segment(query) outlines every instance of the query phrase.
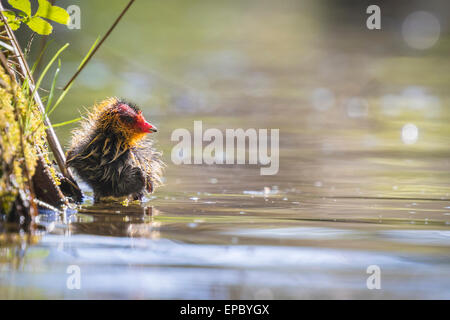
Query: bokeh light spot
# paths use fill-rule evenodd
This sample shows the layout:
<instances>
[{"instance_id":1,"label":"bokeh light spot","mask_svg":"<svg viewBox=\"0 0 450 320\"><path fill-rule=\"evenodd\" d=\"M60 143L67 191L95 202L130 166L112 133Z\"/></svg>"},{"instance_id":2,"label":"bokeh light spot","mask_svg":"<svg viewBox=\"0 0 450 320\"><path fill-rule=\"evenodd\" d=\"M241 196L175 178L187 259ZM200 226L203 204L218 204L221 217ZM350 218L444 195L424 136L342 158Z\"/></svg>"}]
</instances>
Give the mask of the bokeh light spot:
<instances>
[{"instance_id":1,"label":"bokeh light spot","mask_svg":"<svg viewBox=\"0 0 450 320\"><path fill-rule=\"evenodd\" d=\"M439 20L432 14L428 12L424 11L416 11L409 15L404 21L402 27L402 35L404 40L410 48L418 49L422 50L430 48L438 41L440 34L441 26Z\"/></svg>"},{"instance_id":2,"label":"bokeh light spot","mask_svg":"<svg viewBox=\"0 0 450 320\"><path fill-rule=\"evenodd\" d=\"M413 144L418 140L419 132L419 131L416 125L412 124L407 124L402 127L401 137L404 144Z\"/></svg>"}]
</instances>

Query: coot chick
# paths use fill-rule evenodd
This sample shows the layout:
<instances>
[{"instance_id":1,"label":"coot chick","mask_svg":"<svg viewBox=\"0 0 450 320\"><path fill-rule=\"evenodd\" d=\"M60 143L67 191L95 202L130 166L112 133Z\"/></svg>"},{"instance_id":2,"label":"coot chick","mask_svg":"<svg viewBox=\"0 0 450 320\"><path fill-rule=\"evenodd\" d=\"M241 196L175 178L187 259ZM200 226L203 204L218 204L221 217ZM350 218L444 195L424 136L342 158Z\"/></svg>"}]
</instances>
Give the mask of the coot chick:
<instances>
[{"instance_id":1,"label":"coot chick","mask_svg":"<svg viewBox=\"0 0 450 320\"><path fill-rule=\"evenodd\" d=\"M93 189L95 202L99 201L104 197L120 198L126 196L131 200L141 200L145 191L152 193L156 187L161 184L162 172L164 165L161 159L161 153L155 150L152 145L152 141L144 138L148 133L157 132L156 128L144 119L141 111L136 105L117 98L110 98L94 106L92 110L82 122L80 128L74 131L70 148L67 154L66 165L74 169L78 176Z\"/></svg>"}]
</instances>

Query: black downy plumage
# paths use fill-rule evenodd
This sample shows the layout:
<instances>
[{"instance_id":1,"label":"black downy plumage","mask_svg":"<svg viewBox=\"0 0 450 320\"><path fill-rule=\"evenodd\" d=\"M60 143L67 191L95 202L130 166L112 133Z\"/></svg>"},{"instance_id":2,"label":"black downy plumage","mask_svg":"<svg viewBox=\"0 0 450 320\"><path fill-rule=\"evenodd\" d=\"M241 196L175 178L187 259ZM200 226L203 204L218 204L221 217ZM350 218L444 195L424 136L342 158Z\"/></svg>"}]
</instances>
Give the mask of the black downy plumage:
<instances>
[{"instance_id":1,"label":"black downy plumage","mask_svg":"<svg viewBox=\"0 0 450 320\"><path fill-rule=\"evenodd\" d=\"M96 203L105 197L121 197L128 196L133 200L140 200L145 191L152 193L161 183L163 164L160 153L153 148L152 141L144 138L148 132L156 132L156 128L146 121L138 107L128 102L114 98L110 98L95 106L86 119L82 122L81 127L73 132L72 143L67 155L67 166L73 168L81 179L87 183L94 191L94 196Z\"/></svg>"}]
</instances>

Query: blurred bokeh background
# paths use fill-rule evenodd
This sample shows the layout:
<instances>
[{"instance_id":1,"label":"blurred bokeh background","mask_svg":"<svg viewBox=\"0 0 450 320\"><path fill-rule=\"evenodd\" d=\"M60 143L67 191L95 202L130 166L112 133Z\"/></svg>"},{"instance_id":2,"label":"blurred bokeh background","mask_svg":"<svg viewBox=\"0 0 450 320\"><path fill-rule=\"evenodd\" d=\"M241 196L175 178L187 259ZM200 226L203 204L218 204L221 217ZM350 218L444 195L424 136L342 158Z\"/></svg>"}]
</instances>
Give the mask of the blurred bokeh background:
<instances>
[{"instance_id":1,"label":"blurred bokeh background","mask_svg":"<svg viewBox=\"0 0 450 320\"><path fill-rule=\"evenodd\" d=\"M146 117L161 129L155 137L167 163L165 186L147 200L157 214L143 219L139 210L126 216L115 214L121 208L92 209L89 189L84 213L70 223L61 221L52 222L56 228L29 250L40 250L41 255L17 263L22 269L5 263L4 270L22 270L14 277L3 276L2 297L28 297L33 294L43 297L208 298L449 298L450 286L450 92L450 44L449 25L450 1L305 1L233 0L149 1L137 0L80 76L61 106L50 116L55 124L78 117L92 104L110 96L122 96L140 105ZM257 166L172 165L170 158L172 131L177 128L193 129L193 120L202 120L204 128L280 128L280 172L273 176L260 176ZM62 56L61 87L67 82L97 37L104 34L128 1L85 1L65 0L54 3L65 8L75 3L81 10L81 30L56 25L45 59L66 43L71 43ZM89 280L82 291L67 291L63 285L66 264L80 264ZM379 263L384 276L383 290L366 290L366 266ZM373 3L381 7L381 30L368 30L366 8ZM74 124L56 128L62 144L67 147ZM44 43L36 37L31 46L30 64L38 55ZM25 46L30 34L23 26L18 35Z\"/></svg>"},{"instance_id":2,"label":"blurred bokeh background","mask_svg":"<svg viewBox=\"0 0 450 320\"><path fill-rule=\"evenodd\" d=\"M382 30L369 30L366 26L368 1L213 1L166 1L137 1L111 36L80 76L68 97L52 116L53 123L76 118L94 103L110 96L126 97L145 109L145 115L162 128L158 137L167 156L174 144L169 142L170 133L177 127L192 128L193 119L203 120L205 126L224 128L281 128L282 157L288 158L282 163L280 175L292 178L289 161L299 164L299 157L310 157L317 163L317 153L351 157L351 153L376 154L411 154L424 151L435 151L435 162L447 166L446 152L449 138L448 123L449 48L448 29L449 4L444 1L412 1L380 2ZM101 1L57 1L63 8L75 3L81 10L81 30L70 30L64 26L55 26L56 32L50 37L49 56L67 42L71 44L63 56L63 74L60 78L61 86L65 84L97 37L104 34L126 3L114 0L106 5ZM63 144L68 144L70 127L57 129ZM39 54L42 43L36 38L32 47L35 57ZM359 159L352 157L343 165L353 169ZM30 32L22 27L24 45ZM329 170L328 178L336 168L337 163L323 170ZM419 194L419 184L408 183ZM410 178L418 179L417 173ZM430 178L429 174L419 177Z\"/></svg>"}]
</instances>

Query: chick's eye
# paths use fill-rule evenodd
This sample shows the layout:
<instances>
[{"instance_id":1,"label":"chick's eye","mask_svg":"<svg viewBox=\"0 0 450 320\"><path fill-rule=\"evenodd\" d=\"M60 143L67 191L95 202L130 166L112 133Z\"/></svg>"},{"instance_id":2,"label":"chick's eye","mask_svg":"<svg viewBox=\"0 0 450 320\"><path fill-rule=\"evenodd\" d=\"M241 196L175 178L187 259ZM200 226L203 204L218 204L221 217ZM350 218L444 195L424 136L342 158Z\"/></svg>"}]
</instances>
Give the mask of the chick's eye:
<instances>
[{"instance_id":1,"label":"chick's eye","mask_svg":"<svg viewBox=\"0 0 450 320\"><path fill-rule=\"evenodd\" d=\"M130 124L134 123L134 117L133 117L129 115L121 115L120 118L124 123Z\"/></svg>"}]
</instances>

